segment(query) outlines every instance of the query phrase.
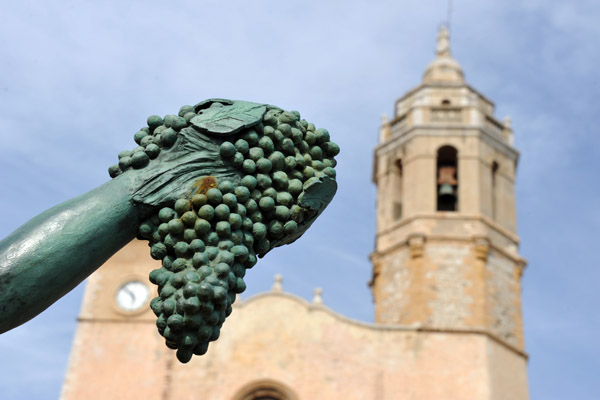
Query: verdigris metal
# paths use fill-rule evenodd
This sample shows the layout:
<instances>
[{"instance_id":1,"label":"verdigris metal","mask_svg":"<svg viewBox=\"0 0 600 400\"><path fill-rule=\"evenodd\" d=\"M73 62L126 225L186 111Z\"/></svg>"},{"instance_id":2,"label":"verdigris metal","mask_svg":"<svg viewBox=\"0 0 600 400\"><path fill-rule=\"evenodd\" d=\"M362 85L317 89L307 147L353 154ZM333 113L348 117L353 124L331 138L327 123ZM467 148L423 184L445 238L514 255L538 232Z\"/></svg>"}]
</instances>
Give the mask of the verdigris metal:
<instances>
[{"instance_id":1,"label":"verdigris metal","mask_svg":"<svg viewBox=\"0 0 600 400\"><path fill-rule=\"evenodd\" d=\"M119 153L119 163L108 168L112 180L89 192L50 209L34 218L0 242L0 333L9 330L31 319L73 288L136 236L149 241L151 257L162 261L162 267L150 273L150 280L158 286L159 296L151 301L151 308L157 316L157 327L181 362L187 362L193 354L205 354L209 342L218 338L222 324L231 312L235 296L245 289L244 277L246 269L253 267L258 259L275 247L291 243L303 234L333 198L336 190L334 157L340 150L329 138L329 133L301 119L299 112L287 112L270 105L222 99L210 99L193 106L182 106L178 115L150 116L146 126L133 136L139 147Z\"/></svg>"}]
</instances>

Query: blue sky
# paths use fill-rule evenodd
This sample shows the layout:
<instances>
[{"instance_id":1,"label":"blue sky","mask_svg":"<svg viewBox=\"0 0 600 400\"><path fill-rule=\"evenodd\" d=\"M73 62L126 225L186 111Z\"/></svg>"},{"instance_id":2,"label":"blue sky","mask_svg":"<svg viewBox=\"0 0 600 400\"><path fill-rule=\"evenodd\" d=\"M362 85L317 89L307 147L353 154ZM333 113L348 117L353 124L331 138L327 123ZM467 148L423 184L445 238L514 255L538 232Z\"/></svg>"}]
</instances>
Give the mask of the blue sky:
<instances>
[{"instance_id":1,"label":"blue sky","mask_svg":"<svg viewBox=\"0 0 600 400\"><path fill-rule=\"evenodd\" d=\"M107 167L116 162L118 151L135 147L132 137L150 114L173 114L183 105L214 97L264 102L300 111L304 118L328 130L342 149L338 166L339 192L331 206L299 242L271 253L248 274L246 296L269 289L274 274L283 273L285 289L309 299L315 286L323 287L325 304L345 315L367 321L373 320L372 300L366 284L371 275L368 254L373 250L375 189L369 180L381 113L391 114L394 100L419 83L426 65L434 56L436 31L446 17L446 1L263 1L247 2L189 1L54 1L3 2L0 29L0 194L0 238L41 211L108 181ZM497 1L455 0L451 28L453 56L461 63L469 83L497 104L497 117L512 116L516 145L521 152L517 181L517 202L521 254L530 262L523 278L523 311L532 399L600 399L599 291L600 155L600 80L597 69L600 62L600 3L594 1L514 0ZM57 399L62 383L83 290L82 285L32 321L0 337L0 392L3 399Z\"/></svg>"}]
</instances>

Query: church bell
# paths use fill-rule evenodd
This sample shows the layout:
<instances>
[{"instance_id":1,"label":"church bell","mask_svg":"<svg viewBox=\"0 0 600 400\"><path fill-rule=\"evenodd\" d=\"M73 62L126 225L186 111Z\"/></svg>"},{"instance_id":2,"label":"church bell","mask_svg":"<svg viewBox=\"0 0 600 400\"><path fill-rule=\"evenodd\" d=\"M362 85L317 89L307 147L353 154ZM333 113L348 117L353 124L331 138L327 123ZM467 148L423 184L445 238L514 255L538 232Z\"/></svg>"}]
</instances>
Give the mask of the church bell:
<instances>
[{"instance_id":1,"label":"church bell","mask_svg":"<svg viewBox=\"0 0 600 400\"><path fill-rule=\"evenodd\" d=\"M456 165L444 165L438 167L438 195L439 199L447 201L451 201L455 200L457 196L456 189L457 182L456 177Z\"/></svg>"},{"instance_id":2,"label":"church bell","mask_svg":"<svg viewBox=\"0 0 600 400\"><path fill-rule=\"evenodd\" d=\"M451 184L448 183L444 183L439 186L438 195L440 198L445 197L450 197L455 198L456 194L454 188Z\"/></svg>"}]
</instances>

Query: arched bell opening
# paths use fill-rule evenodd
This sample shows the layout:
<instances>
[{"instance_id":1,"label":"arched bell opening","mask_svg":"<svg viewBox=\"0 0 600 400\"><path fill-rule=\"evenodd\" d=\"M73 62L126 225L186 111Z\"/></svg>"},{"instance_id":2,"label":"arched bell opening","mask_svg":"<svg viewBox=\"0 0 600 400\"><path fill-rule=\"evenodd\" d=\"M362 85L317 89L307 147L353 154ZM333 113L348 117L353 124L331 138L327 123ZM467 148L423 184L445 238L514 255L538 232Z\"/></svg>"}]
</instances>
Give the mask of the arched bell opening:
<instances>
[{"instance_id":1,"label":"arched bell opening","mask_svg":"<svg viewBox=\"0 0 600 400\"><path fill-rule=\"evenodd\" d=\"M457 172L457 150L451 146L442 146L437 153L437 174L436 178L437 186L437 211L457 211L458 207L458 185L459 185Z\"/></svg>"}]
</instances>

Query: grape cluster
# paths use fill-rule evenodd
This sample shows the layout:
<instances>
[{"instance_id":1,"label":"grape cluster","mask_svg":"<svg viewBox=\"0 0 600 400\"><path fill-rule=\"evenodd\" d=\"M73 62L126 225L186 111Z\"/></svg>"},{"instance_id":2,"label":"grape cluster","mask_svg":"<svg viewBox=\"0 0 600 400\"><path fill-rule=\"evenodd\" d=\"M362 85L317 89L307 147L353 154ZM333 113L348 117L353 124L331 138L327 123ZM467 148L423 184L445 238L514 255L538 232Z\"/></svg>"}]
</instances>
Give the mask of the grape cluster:
<instances>
[{"instance_id":1,"label":"grape cluster","mask_svg":"<svg viewBox=\"0 0 600 400\"><path fill-rule=\"evenodd\" d=\"M286 236L296 233L300 224L312 216L313 212L300 206L299 202L305 185L326 175L335 180L335 169L336 161L332 158L339 153L339 147L329 140L329 133L323 129L315 130L314 126L301 119L298 112L286 112L273 107L264 116L260 129L251 129L232 140L223 142L220 147L220 156L237 168L242 175L241 186L250 190L250 199L247 203L248 215L256 225L253 231L256 241L254 249L259 256L265 254Z\"/></svg>"},{"instance_id":2,"label":"grape cluster","mask_svg":"<svg viewBox=\"0 0 600 400\"><path fill-rule=\"evenodd\" d=\"M218 339L221 326L227 316L231 313L236 294L244 291L246 286L243 280L246 269L256 265L256 255L251 251L254 241L252 233L253 222L247 217L245 207L236 200L244 196L238 189L236 197L233 184L227 181L221 183L218 188L211 188L204 194L196 194L190 199L178 199L173 208L165 207L158 212L157 220L153 217L141 224L139 230L141 236L151 240L151 256L162 261L162 267L150 272L150 281L159 286L159 296L151 301L151 307L158 318L156 323L160 334L164 336L168 347L176 350L179 361L187 362L193 354L205 354L209 341Z\"/></svg>"},{"instance_id":3,"label":"grape cluster","mask_svg":"<svg viewBox=\"0 0 600 400\"><path fill-rule=\"evenodd\" d=\"M218 338L222 324L230 313L237 294L245 290L244 276L247 270L257 263L257 256L262 256L275 247L286 243L286 238L295 237L316 212L301 205L304 188L324 175L334 179L336 162L333 157L339 153L339 147L329 140L328 132L302 120L298 112L287 112L269 105L261 122L220 142L219 154L223 162L232 166L239 174L238 178L218 181L211 177L192 195L176 200L172 206L163 208L139 225L139 237L150 241L151 257L162 261L162 267L150 273L150 281L158 286L158 296L151 301L151 308L158 318L156 324L168 347L177 350L177 358L184 363L189 361L193 354L202 355L207 351L208 343ZM150 146L165 148L174 141L165 142L165 133L176 132L186 126L194 115L192 107L183 106L177 118L165 117L163 126L157 117L148 117L148 129L136 133L135 139L146 155ZM128 156L131 167L138 168L132 160L139 151L120 157L118 169L111 167L117 174L125 170Z\"/></svg>"},{"instance_id":4,"label":"grape cluster","mask_svg":"<svg viewBox=\"0 0 600 400\"><path fill-rule=\"evenodd\" d=\"M158 157L162 149L169 149L175 144L178 132L189 125L191 119L197 115L192 106L187 105L180 108L178 115L166 115L164 119L157 115L150 116L147 120L147 127L144 127L134 134L134 139L138 146L131 150L124 150L118 154L119 163L109 167L109 175L113 178L119 175L123 172L129 169L140 169L146 167L150 161Z\"/></svg>"}]
</instances>

